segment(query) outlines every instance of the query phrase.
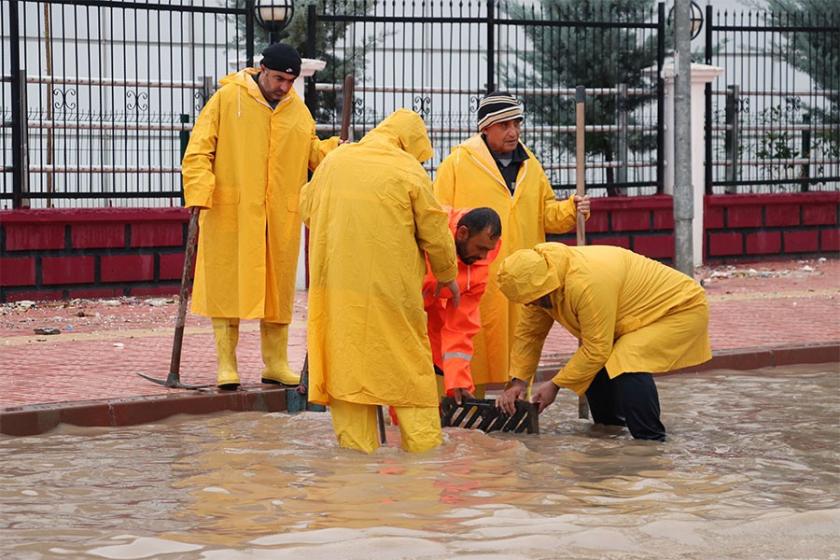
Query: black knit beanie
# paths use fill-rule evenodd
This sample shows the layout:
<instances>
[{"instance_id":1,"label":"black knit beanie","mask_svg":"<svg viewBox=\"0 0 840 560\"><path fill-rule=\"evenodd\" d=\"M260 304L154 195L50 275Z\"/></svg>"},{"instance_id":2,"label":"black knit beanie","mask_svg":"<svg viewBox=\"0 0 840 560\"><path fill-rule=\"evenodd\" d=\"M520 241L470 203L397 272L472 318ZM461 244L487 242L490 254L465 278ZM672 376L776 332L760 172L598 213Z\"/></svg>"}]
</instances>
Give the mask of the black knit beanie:
<instances>
[{"instance_id":1,"label":"black knit beanie","mask_svg":"<svg viewBox=\"0 0 840 560\"><path fill-rule=\"evenodd\" d=\"M263 57L261 64L265 65L269 69L283 72L297 76L300 74L301 66L301 58L296 49L288 44L280 43L275 43L268 46L262 53Z\"/></svg>"}]
</instances>

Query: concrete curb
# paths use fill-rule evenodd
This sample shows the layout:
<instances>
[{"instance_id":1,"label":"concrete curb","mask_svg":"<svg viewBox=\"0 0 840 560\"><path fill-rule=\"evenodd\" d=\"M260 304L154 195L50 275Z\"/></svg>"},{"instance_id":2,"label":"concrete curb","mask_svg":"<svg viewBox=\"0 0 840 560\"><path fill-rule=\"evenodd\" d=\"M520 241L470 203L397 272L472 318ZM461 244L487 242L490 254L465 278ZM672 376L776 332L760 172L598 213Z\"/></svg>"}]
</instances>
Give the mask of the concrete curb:
<instances>
[{"instance_id":1,"label":"concrete curb","mask_svg":"<svg viewBox=\"0 0 840 560\"><path fill-rule=\"evenodd\" d=\"M83 426L100 426L107 427L126 426L154 422L179 414L207 414L225 411L255 411L274 412L286 410L286 388L266 388L246 386L242 390L233 392L213 390L203 391L186 391L165 395L143 396L101 401L81 401L45 404L11 408L0 410L0 433L15 436L35 435L49 431L61 423Z\"/></svg>"},{"instance_id":2,"label":"concrete curb","mask_svg":"<svg viewBox=\"0 0 840 560\"><path fill-rule=\"evenodd\" d=\"M722 351L715 352L711 360L703 364L696 366L658 375L673 375L691 373L700 373L712 370L750 370L762 368L801 364L840 363L840 341L810 345L798 345L748 348ZM537 380L547 380L553 378L563 361L556 364L549 364L539 367Z\"/></svg>"},{"instance_id":3,"label":"concrete curb","mask_svg":"<svg viewBox=\"0 0 840 560\"><path fill-rule=\"evenodd\" d=\"M179 414L207 414L225 411L253 411L276 412L286 410L286 388L265 388L261 385L253 385L236 392L226 392L214 390L196 391L101 401L79 401L0 409L0 433L13 436L29 436L47 432L61 423L83 426L117 427L154 422ZM840 363L840 341L813 345L761 347L717 352L708 363L668 374L700 373L715 369L744 370L800 364ZM538 380L550 379L563 362L543 365L538 371Z\"/></svg>"}]
</instances>

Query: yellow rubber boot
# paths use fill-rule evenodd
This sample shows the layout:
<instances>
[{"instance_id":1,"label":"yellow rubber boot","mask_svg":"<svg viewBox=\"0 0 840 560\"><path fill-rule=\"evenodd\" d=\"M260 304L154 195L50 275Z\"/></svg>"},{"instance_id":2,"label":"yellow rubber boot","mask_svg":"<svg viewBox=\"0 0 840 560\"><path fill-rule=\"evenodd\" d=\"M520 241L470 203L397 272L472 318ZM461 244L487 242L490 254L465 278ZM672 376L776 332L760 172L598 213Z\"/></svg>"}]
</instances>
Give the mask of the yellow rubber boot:
<instances>
[{"instance_id":1,"label":"yellow rubber boot","mask_svg":"<svg viewBox=\"0 0 840 560\"><path fill-rule=\"evenodd\" d=\"M281 323L272 323L260 321L261 341L261 352L265 366L261 381L267 383L280 384L290 386L297 386L300 382L300 376L291 369L288 363L287 353L288 343L288 333L289 325Z\"/></svg>"},{"instance_id":2,"label":"yellow rubber boot","mask_svg":"<svg viewBox=\"0 0 840 560\"><path fill-rule=\"evenodd\" d=\"M212 318L212 323L216 346L217 362L217 386L222 389L233 390L239 386L240 382L237 366L236 350L239 336L239 319Z\"/></svg>"}]
</instances>

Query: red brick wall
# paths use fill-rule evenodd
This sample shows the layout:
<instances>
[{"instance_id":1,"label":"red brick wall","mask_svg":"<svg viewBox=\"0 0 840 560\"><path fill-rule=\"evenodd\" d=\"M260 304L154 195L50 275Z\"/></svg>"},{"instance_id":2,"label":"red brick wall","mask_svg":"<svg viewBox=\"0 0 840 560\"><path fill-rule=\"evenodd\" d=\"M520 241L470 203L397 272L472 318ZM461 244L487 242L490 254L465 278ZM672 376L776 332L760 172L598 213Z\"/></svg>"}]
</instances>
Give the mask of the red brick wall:
<instances>
[{"instance_id":1,"label":"red brick wall","mask_svg":"<svg viewBox=\"0 0 840 560\"><path fill-rule=\"evenodd\" d=\"M176 294L179 288L188 215L183 208L159 209L0 210L0 301L131 295ZM717 195L705 197L705 228L704 251L706 261L815 255L840 256L840 236L838 229L839 192L769 195ZM669 263L673 258L674 250L672 198L664 196L602 198L593 200L593 215L587 223L587 243L621 246ZM574 245L576 237L573 233L549 238Z\"/></svg>"},{"instance_id":2,"label":"red brick wall","mask_svg":"<svg viewBox=\"0 0 840 560\"><path fill-rule=\"evenodd\" d=\"M811 255L840 256L840 236L838 232L838 212L840 208L840 192L820 192L814 193L752 195L715 195L705 197L704 222L704 262L769 258L801 257ZM621 246L656 259L670 262L674 256L673 217L672 199L669 195L643 197L621 197L592 199L593 214L586 226L587 244L604 244ZM549 236L550 240L559 241L572 245L576 244L575 234Z\"/></svg>"},{"instance_id":3,"label":"red brick wall","mask_svg":"<svg viewBox=\"0 0 840 560\"><path fill-rule=\"evenodd\" d=\"M586 225L586 234L587 244L595 244L620 246L650 257L669 262L674 257L673 214L672 197L663 195L656 196L596 198L592 200L592 214ZM550 235L548 240L561 242L571 245L576 245L576 235L571 233L563 235Z\"/></svg>"},{"instance_id":4,"label":"red brick wall","mask_svg":"<svg viewBox=\"0 0 840 560\"><path fill-rule=\"evenodd\" d=\"M132 209L22 210L0 212L0 302L27 299L54 299L84 297L115 297L123 295L156 295L177 294L179 289L188 216L186 210L178 208Z\"/></svg>"},{"instance_id":5,"label":"red brick wall","mask_svg":"<svg viewBox=\"0 0 840 560\"><path fill-rule=\"evenodd\" d=\"M704 221L705 233L704 260L708 262L777 257L800 257L812 255L838 256L838 211L840 207L840 192L815 192L811 193L745 195L715 195L705 197Z\"/></svg>"}]
</instances>

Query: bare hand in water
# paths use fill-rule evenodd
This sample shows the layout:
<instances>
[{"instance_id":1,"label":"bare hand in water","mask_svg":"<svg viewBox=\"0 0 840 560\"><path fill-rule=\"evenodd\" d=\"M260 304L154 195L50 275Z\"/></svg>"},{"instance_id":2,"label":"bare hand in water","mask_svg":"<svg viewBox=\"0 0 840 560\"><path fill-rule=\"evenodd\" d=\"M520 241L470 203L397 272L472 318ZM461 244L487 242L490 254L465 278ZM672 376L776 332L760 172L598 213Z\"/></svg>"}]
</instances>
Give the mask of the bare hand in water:
<instances>
[{"instance_id":1,"label":"bare hand in water","mask_svg":"<svg viewBox=\"0 0 840 560\"><path fill-rule=\"evenodd\" d=\"M456 388L452 390L452 395L458 405L461 405L465 399L475 399L474 395L464 388Z\"/></svg>"},{"instance_id":2,"label":"bare hand in water","mask_svg":"<svg viewBox=\"0 0 840 560\"><path fill-rule=\"evenodd\" d=\"M556 396L560 388L551 381L548 381L541 384L534 392L532 396L531 402L538 405L538 413L542 413L544 409L554 402Z\"/></svg>"},{"instance_id":3,"label":"bare hand in water","mask_svg":"<svg viewBox=\"0 0 840 560\"><path fill-rule=\"evenodd\" d=\"M527 389L527 383L524 381L513 377L509 386L496 401L496 407L500 409L509 415L513 415L516 409L515 402L523 397Z\"/></svg>"}]
</instances>

